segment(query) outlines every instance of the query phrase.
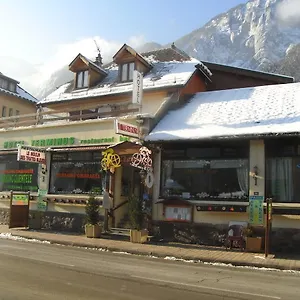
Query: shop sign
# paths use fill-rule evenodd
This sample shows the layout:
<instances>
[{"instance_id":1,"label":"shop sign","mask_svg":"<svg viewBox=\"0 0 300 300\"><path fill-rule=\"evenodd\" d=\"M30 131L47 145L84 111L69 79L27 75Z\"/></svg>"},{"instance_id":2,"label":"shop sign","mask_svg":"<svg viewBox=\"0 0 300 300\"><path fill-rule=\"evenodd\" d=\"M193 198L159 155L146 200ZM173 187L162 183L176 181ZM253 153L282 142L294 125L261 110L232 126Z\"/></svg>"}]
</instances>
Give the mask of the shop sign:
<instances>
[{"instance_id":1,"label":"shop sign","mask_svg":"<svg viewBox=\"0 0 300 300\"><path fill-rule=\"evenodd\" d=\"M16 147L19 145L24 145L25 143L25 141L5 141L4 144L4 149L18 148Z\"/></svg>"},{"instance_id":2,"label":"shop sign","mask_svg":"<svg viewBox=\"0 0 300 300\"><path fill-rule=\"evenodd\" d=\"M135 104L142 104L143 90L143 76L139 71L135 70L134 69L133 76L133 86L132 103Z\"/></svg>"},{"instance_id":3,"label":"shop sign","mask_svg":"<svg viewBox=\"0 0 300 300\"><path fill-rule=\"evenodd\" d=\"M29 195L27 194L12 194L12 205L28 205L29 201Z\"/></svg>"},{"instance_id":4,"label":"shop sign","mask_svg":"<svg viewBox=\"0 0 300 300\"><path fill-rule=\"evenodd\" d=\"M116 120L115 123L115 130L116 134L121 134L125 136L136 137L134 138L139 138L139 131L138 126L127 123L122 121Z\"/></svg>"},{"instance_id":5,"label":"shop sign","mask_svg":"<svg viewBox=\"0 0 300 300\"><path fill-rule=\"evenodd\" d=\"M75 143L75 138L73 137L66 137L62 138L54 138L46 139L32 140L31 142L31 146L39 147L58 146L74 145Z\"/></svg>"},{"instance_id":6,"label":"shop sign","mask_svg":"<svg viewBox=\"0 0 300 300\"><path fill-rule=\"evenodd\" d=\"M263 225L264 223L264 213L263 209L264 197L262 196L250 196L249 199L249 223L253 225Z\"/></svg>"},{"instance_id":7,"label":"shop sign","mask_svg":"<svg viewBox=\"0 0 300 300\"><path fill-rule=\"evenodd\" d=\"M100 139L94 138L83 140L80 141L81 144L100 144L104 143L108 144L116 142L113 140L115 140L114 137L106 137L102 138L98 138Z\"/></svg>"},{"instance_id":8,"label":"shop sign","mask_svg":"<svg viewBox=\"0 0 300 300\"><path fill-rule=\"evenodd\" d=\"M33 163L46 164L46 156L45 151L38 148L36 148L25 146L19 145L18 148L18 152L17 161L31 162Z\"/></svg>"}]
</instances>

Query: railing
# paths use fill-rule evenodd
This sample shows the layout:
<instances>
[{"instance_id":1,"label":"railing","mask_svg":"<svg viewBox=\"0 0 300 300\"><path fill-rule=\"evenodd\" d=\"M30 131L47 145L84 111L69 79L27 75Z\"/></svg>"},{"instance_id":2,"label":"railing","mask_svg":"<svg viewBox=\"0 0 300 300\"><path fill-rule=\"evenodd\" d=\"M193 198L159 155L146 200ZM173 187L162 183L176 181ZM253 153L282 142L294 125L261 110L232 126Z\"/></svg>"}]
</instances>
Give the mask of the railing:
<instances>
[{"instance_id":1,"label":"railing","mask_svg":"<svg viewBox=\"0 0 300 300\"><path fill-rule=\"evenodd\" d=\"M113 110L109 111L101 111L101 106L94 107L86 106L73 106L69 109L59 110L53 110L43 111L38 109L36 113L27 114L15 116L8 117L4 117L0 118L0 128L11 128L25 126L46 124L66 122L75 121L87 120L92 119L98 119L110 117L114 117L136 113L139 111L137 107L130 108L129 104L124 103L117 105L113 105ZM93 110L96 112L91 112Z\"/></svg>"}]
</instances>

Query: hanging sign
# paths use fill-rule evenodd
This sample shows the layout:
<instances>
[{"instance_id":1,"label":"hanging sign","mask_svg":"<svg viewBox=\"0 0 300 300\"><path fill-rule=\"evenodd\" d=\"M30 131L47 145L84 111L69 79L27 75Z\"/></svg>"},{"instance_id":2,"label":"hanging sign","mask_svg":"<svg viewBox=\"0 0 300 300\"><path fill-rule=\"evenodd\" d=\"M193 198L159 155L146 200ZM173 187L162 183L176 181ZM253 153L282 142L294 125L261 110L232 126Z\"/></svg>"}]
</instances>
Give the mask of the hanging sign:
<instances>
[{"instance_id":1,"label":"hanging sign","mask_svg":"<svg viewBox=\"0 0 300 300\"><path fill-rule=\"evenodd\" d=\"M264 213L263 209L264 197L262 196L250 196L249 199L249 223L253 225L263 225L264 223Z\"/></svg>"},{"instance_id":2,"label":"hanging sign","mask_svg":"<svg viewBox=\"0 0 300 300\"><path fill-rule=\"evenodd\" d=\"M137 138L139 138L139 131L138 126L133 125L122 121L116 120L115 123L115 130L116 134L120 134L120 135L132 137Z\"/></svg>"},{"instance_id":3,"label":"hanging sign","mask_svg":"<svg viewBox=\"0 0 300 300\"><path fill-rule=\"evenodd\" d=\"M22 161L35 163L42 164L46 165L46 157L45 150L43 150L39 148L31 147L22 145L18 145L18 150L17 161Z\"/></svg>"},{"instance_id":4,"label":"hanging sign","mask_svg":"<svg viewBox=\"0 0 300 300\"><path fill-rule=\"evenodd\" d=\"M103 157L101 161L101 164L102 170L106 171L109 170L113 172L114 172L114 169L120 167L121 165L121 159L119 155L115 153L114 154L114 150L110 148L102 152Z\"/></svg>"},{"instance_id":5,"label":"hanging sign","mask_svg":"<svg viewBox=\"0 0 300 300\"><path fill-rule=\"evenodd\" d=\"M154 177L153 172L148 172L145 179L145 184L149 189L152 188L152 187L154 183Z\"/></svg>"},{"instance_id":6,"label":"hanging sign","mask_svg":"<svg viewBox=\"0 0 300 300\"><path fill-rule=\"evenodd\" d=\"M143 90L143 74L136 70L134 70L133 75L133 86L132 103L135 104L142 104Z\"/></svg>"},{"instance_id":7,"label":"hanging sign","mask_svg":"<svg viewBox=\"0 0 300 300\"><path fill-rule=\"evenodd\" d=\"M145 170L149 170L152 169L152 162L151 155L152 151L146 147L145 148L144 146L139 149L139 152L133 154L131 158L131 166L141 169Z\"/></svg>"}]
</instances>

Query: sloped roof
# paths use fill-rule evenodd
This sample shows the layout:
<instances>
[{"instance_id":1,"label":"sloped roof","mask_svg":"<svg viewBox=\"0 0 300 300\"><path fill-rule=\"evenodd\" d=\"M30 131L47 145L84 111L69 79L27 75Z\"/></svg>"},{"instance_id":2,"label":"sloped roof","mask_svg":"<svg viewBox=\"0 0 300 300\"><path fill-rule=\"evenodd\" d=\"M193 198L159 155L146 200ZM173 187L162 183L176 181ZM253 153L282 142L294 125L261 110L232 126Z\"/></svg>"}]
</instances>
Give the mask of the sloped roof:
<instances>
[{"instance_id":1,"label":"sloped roof","mask_svg":"<svg viewBox=\"0 0 300 300\"><path fill-rule=\"evenodd\" d=\"M228 138L263 135L299 134L300 130L300 83L291 83L287 84L272 85L246 88L198 93L194 96L182 107L169 112L158 124L146 138L147 141L166 141L197 140L215 138Z\"/></svg>"},{"instance_id":2,"label":"sloped roof","mask_svg":"<svg viewBox=\"0 0 300 300\"><path fill-rule=\"evenodd\" d=\"M38 99L37 99L25 90L18 85L17 84L16 92L12 92L8 90L0 88L0 92L1 92L24 99L34 103L37 103L38 101Z\"/></svg>"},{"instance_id":3,"label":"sloped roof","mask_svg":"<svg viewBox=\"0 0 300 300\"><path fill-rule=\"evenodd\" d=\"M188 81L196 70L195 65L200 63L198 60L185 57L176 50L171 48L154 51L141 54L144 59L154 67L143 77L143 87L145 91L153 89L175 87L180 86L184 86ZM118 82L118 65L114 63L111 63L103 67L107 71L107 75L100 83L93 87L79 90L73 90L73 82L67 83L61 86L55 91L38 103L41 104L52 103L56 102L67 101L75 99L81 99L116 94L128 93L132 91L133 86L132 82Z\"/></svg>"}]
</instances>

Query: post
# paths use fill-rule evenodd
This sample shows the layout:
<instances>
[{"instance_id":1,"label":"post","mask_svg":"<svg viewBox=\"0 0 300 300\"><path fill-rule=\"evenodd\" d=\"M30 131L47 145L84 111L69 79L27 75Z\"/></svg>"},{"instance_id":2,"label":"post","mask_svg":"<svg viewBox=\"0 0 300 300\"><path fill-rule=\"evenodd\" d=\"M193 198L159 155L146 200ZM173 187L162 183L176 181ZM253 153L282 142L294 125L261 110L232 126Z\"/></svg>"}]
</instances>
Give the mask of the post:
<instances>
[{"instance_id":1,"label":"post","mask_svg":"<svg viewBox=\"0 0 300 300\"><path fill-rule=\"evenodd\" d=\"M266 217L265 234L265 256L267 259L270 249L270 231L272 219L272 200L271 198L267 198L266 201Z\"/></svg>"}]
</instances>

